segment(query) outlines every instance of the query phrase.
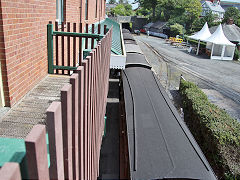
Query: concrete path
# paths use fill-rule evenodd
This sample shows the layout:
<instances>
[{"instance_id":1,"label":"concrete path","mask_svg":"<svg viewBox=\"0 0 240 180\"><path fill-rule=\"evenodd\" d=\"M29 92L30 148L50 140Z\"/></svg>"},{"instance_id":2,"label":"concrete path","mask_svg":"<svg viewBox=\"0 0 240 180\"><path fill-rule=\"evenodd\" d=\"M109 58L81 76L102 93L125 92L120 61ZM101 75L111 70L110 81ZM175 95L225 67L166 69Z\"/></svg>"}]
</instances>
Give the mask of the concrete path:
<instances>
[{"instance_id":1,"label":"concrete path","mask_svg":"<svg viewBox=\"0 0 240 180\"><path fill-rule=\"evenodd\" d=\"M240 63L235 61L230 61L212 60L203 56L197 56L194 54L188 54L186 49L178 48L177 48L166 43L164 39L153 37L146 38L146 36L135 36L136 39L139 40L146 42L156 49L155 50L165 55L169 58L176 64L187 69L197 73L203 77L208 80L229 88L239 93L240 93Z\"/></svg>"},{"instance_id":2,"label":"concrete path","mask_svg":"<svg viewBox=\"0 0 240 180\"><path fill-rule=\"evenodd\" d=\"M31 131L32 127L37 124L46 124L46 111L50 104L54 101L60 101L60 91L64 84L69 83L70 76L56 75L49 75L39 83L37 84L35 88L30 91L20 102L15 105L1 118L0 127L0 137L19 138L25 138L27 134Z\"/></svg>"},{"instance_id":3,"label":"concrete path","mask_svg":"<svg viewBox=\"0 0 240 180\"><path fill-rule=\"evenodd\" d=\"M180 108L178 103L179 99L177 91L178 90L181 73L187 81L188 80L196 83L207 95L210 101L211 102L217 105L221 108L226 110L232 117L236 119L240 122L240 63L235 61L227 61L211 60L204 56L197 56L194 54L188 54L186 49L181 48L177 48L166 43L164 39L153 37L139 36L135 36L138 42L146 57L152 66L155 72L159 78L161 83L165 87L167 92L171 99L173 99L177 108ZM158 57L146 44L142 43L145 42L150 45L158 52L162 54L166 57L171 60L171 62L167 62Z\"/></svg>"}]
</instances>

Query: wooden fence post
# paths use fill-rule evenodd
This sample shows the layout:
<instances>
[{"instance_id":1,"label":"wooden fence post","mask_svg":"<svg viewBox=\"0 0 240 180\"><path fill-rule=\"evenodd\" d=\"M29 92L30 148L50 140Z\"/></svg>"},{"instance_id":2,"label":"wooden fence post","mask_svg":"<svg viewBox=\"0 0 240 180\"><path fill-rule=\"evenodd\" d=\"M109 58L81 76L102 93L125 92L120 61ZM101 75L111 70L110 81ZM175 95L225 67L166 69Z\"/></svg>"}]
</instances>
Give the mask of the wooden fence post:
<instances>
[{"instance_id":1,"label":"wooden fence post","mask_svg":"<svg viewBox=\"0 0 240 180\"><path fill-rule=\"evenodd\" d=\"M79 80L79 76L76 72L71 75L70 82L72 86L72 133L73 151L72 157L73 161L73 179L79 179L79 142L78 138L81 138L79 137L79 133L78 116L79 111L78 113L79 107L78 108L79 101L78 103L79 98L79 94L78 96L79 90L79 84L78 86Z\"/></svg>"},{"instance_id":2,"label":"wooden fence post","mask_svg":"<svg viewBox=\"0 0 240 180\"><path fill-rule=\"evenodd\" d=\"M90 96L89 91L88 85L89 81L88 76L88 61L83 59L82 64L84 68L84 123L85 139L85 143L86 160L87 172L86 170L87 175L87 179L91 178L90 177L90 163L89 165L90 159L90 138L91 140L90 133L90 123L88 111L88 107L89 103L88 100L88 96Z\"/></svg>"},{"instance_id":3,"label":"wooden fence post","mask_svg":"<svg viewBox=\"0 0 240 180\"><path fill-rule=\"evenodd\" d=\"M78 74L79 81L78 86L79 86L78 90L79 90L78 96L79 94L78 107L78 123L79 137L78 141L79 149L79 175L80 179L86 179L86 175L85 171L86 167L85 161L86 153L84 149L85 145L85 134L84 125L83 120L84 122L84 68L81 66L79 66L74 72Z\"/></svg>"},{"instance_id":4,"label":"wooden fence post","mask_svg":"<svg viewBox=\"0 0 240 180\"><path fill-rule=\"evenodd\" d=\"M48 165L47 154L46 135L45 125L35 125L25 139L26 150L26 154L28 170L28 178L30 179L49 180L49 174Z\"/></svg>"},{"instance_id":5,"label":"wooden fence post","mask_svg":"<svg viewBox=\"0 0 240 180\"><path fill-rule=\"evenodd\" d=\"M63 144L63 149L64 165L64 169L65 179L72 179L73 177L73 168L72 149L72 130L73 132L72 125L72 85L68 84L65 84L61 90L61 99L62 107L61 105L62 117L62 124Z\"/></svg>"},{"instance_id":6,"label":"wooden fence post","mask_svg":"<svg viewBox=\"0 0 240 180\"><path fill-rule=\"evenodd\" d=\"M50 161L50 178L53 179L63 180L64 178L64 169L63 158L63 154L62 125L61 102L52 102L52 104L48 107L47 112L47 119L48 133L49 141Z\"/></svg>"},{"instance_id":7,"label":"wooden fence post","mask_svg":"<svg viewBox=\"0 0 240 180\"><path fill-rule=\"evenodd\" d=\"M19 180L23 179L21 177L19 165L18 163L8 162L9 163L5 163L4 165L0 170L0 180Z\"/></svg>"}]
</instances>

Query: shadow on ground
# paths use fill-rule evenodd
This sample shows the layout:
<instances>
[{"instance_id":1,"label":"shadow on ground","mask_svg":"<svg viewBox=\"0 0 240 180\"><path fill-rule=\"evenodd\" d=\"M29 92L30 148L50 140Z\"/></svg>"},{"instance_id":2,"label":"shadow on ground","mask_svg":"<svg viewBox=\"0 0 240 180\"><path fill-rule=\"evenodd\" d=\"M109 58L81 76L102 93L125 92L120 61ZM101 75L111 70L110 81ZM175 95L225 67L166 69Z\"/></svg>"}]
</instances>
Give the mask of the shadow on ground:
<instances>
[{"instance_id":1,"label":"shadow on ground","mask_svg":"<svg viewBox=\"0 0 240 180\"><path fill-rule=\"evenodd\" d=\"M115 76L111 75L110 77L109 84L109 88L107 105L106 112L107 119L106 120L106 132L104 137L103 138L101 150L100 155L100 167L99 180L104 179L109 179L113 180L115 179L119 179L119 141L119 108L119 79Z\"/></svg>"}]
</instances>

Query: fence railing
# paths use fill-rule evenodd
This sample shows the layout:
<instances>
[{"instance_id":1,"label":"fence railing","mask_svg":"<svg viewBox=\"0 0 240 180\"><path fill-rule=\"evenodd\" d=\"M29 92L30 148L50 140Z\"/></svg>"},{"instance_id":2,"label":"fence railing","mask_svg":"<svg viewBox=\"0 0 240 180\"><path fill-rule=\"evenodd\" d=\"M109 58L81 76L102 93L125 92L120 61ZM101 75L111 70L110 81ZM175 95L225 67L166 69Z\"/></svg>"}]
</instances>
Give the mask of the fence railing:
<instances>
[{"instance_id":1,"label":"fence railing","mask_svg":"<svg viewBox=\"0 0 240 180\"><path fill-rule=\"evenodd\" d=\"M112 34L112 27L86 58L82 62L81 66L76 68L70 78L70 83L65 85L61 90L61 102L53 102L47 110L47 128L43 125L35 125L25 140L27 165L27 173L29 179L41 179L45 180L52 179L71 179L96 180L99 174L99 163L101 142L104 131L104 119L106 107L108 88L109 69ZM0 179L9 180L12 178L17 180L21 178L18 164L6 163L0 171ZM46 136L46 130L48 134L50 159L50 167L48 167Z\"/></svg>"},{"instance_id":2,"label":"fence railing","mask_svg":"<svg viewBox=\"0 0 240 180\"><path fill-rule=\"evenodd\" d=\"M55 22L55 31L53 31L53 25L51 21L47 26L47 31L48 61L48 74L55 74L53 73L60 74L58 73L65 74L65 70L69 75L71 70L76 70L77 66L81 65L81 62L83 58L83 48L88 52L103 38L107 31L107 27L105 24L101 35L101 26L102 25L98 24L97 29L97 34L95 34L95 26L93 23L91 27L91 32L89 32L89 26L87 23L85 29L85 33L82 32L82 23L79 24L78 29L79 32L77 32L77 23L70 24L70 22L65 23L67 24L62 24L60 30L58 27L58 22ZM66 27L66 33L64 30ZM90 38L91 42L88 41Z\"/></svg>"}]
</instances>

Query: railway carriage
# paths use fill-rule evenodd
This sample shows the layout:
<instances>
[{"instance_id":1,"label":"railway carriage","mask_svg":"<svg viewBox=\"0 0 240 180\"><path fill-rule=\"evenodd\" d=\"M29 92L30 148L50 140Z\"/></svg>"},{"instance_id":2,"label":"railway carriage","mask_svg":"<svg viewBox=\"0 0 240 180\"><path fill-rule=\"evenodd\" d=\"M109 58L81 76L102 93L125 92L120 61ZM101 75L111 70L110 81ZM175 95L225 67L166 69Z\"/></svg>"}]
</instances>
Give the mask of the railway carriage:
<instances>
[{"instance_id":1,"label":"railway carriage","mask_svg":"<svg viewBox=\"0 0 240 180\"><path fill-rule=\"evenodd\" d=\"M122 72L122 77L124 98L126 118L127 133L129 157L130 175L130 179L197 179L212 180L217 179L213 171L198 145L182 119L180 117L177 111L156 76L151 69L151 65L146 60L139 46L135 44L126 44L127 59L125 68ZM131 34L123 36L130 39Z\"/></svg>"}]
</instances>

